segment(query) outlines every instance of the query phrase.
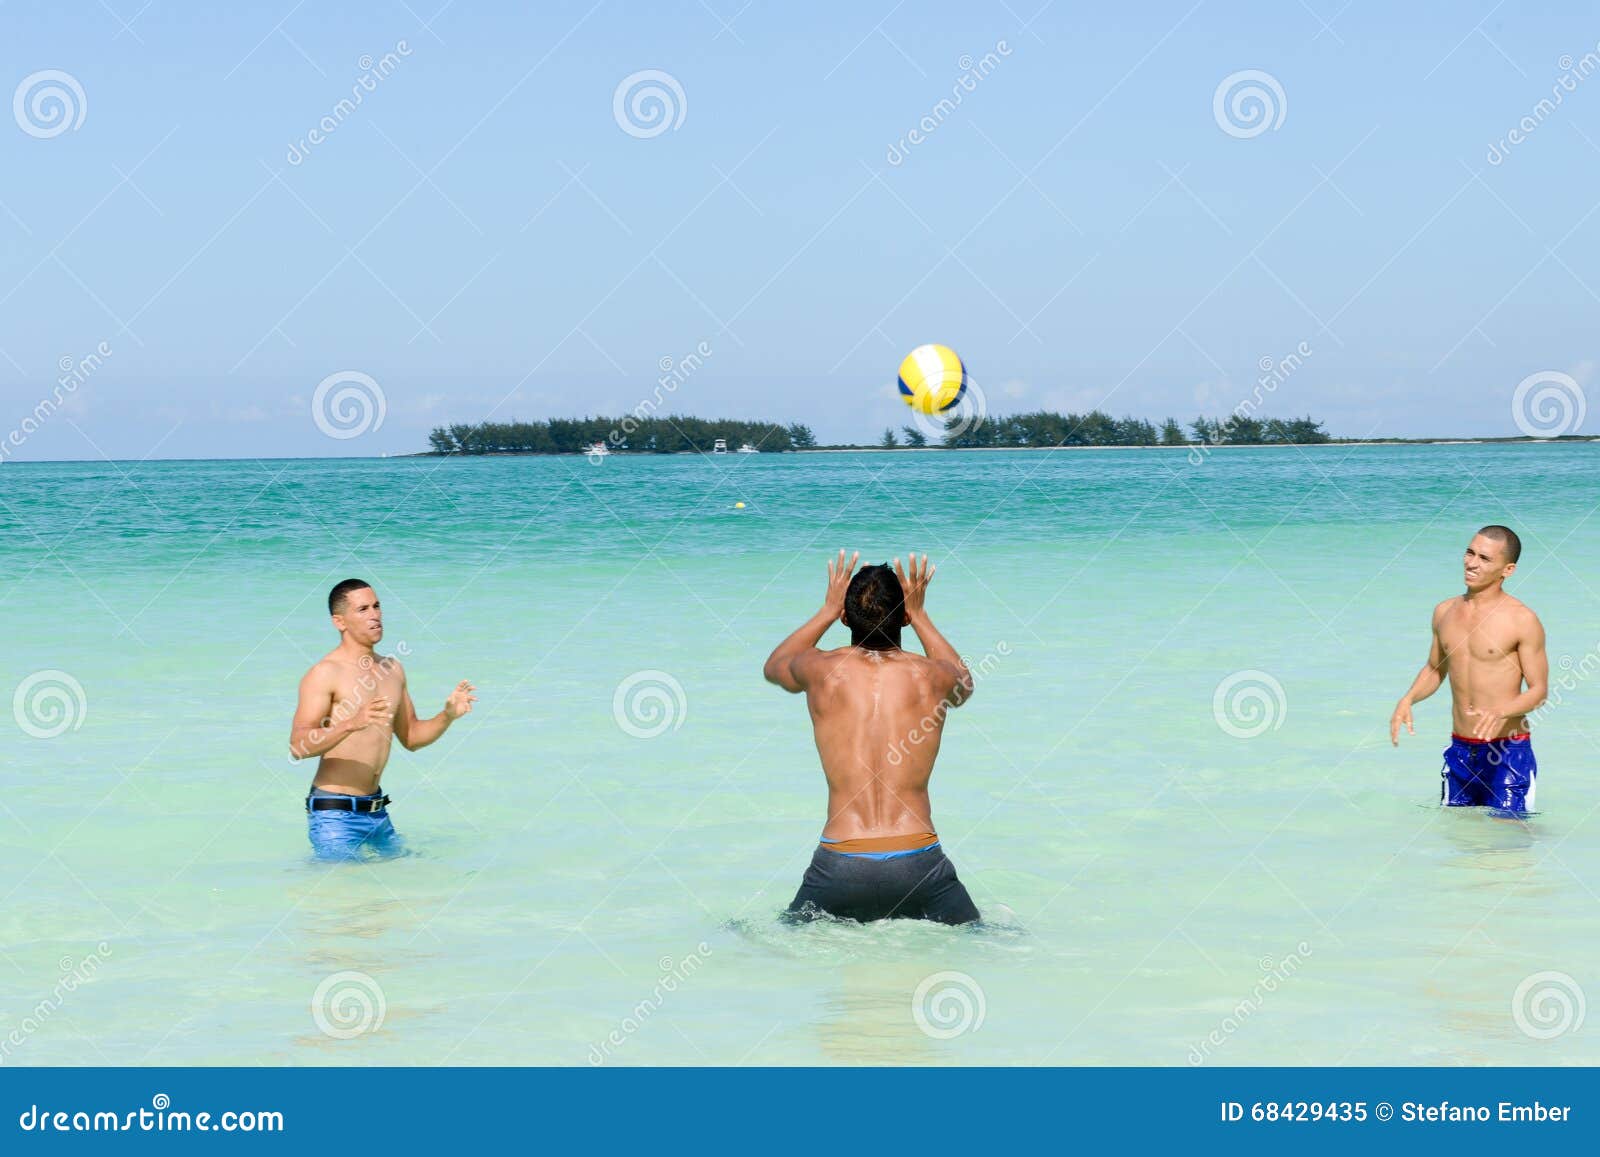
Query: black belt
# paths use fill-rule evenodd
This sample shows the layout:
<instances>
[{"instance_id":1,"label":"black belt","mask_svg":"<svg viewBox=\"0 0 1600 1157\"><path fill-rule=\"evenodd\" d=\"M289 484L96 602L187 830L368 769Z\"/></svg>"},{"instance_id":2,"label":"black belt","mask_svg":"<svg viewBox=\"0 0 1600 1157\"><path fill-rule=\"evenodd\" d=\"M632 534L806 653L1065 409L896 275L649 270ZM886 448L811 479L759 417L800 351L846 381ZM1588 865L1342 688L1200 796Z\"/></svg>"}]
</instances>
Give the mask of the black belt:
<instances>
[{"instance_id":1,"label":"black belt","mask_svg":"<svg viewBox=\"0 0 1600 1157\"><path fill-rule=\"evenodd\" d=\"M307 798L307 811L345 810L357 813L370 813L383 810L391 801L387 794L376 799L351 796L312 796Z\"/></svg>"}]
</instances>

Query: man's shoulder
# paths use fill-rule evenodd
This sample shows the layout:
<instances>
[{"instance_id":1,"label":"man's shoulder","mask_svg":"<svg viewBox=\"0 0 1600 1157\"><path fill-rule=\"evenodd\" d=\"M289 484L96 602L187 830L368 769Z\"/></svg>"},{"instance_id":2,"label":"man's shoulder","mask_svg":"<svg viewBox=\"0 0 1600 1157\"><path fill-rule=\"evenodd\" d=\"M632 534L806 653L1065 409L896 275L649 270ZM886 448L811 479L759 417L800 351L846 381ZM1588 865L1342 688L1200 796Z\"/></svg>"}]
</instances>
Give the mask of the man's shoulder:
<instances>
[{"instance_id":1,"label":"man's shoulder","mask_svg":"<svg viewBox=\"0 0 1600 1157\"><path fill-rule=\"evenodd\" d=\"M1531 607L1514 596L1507 595L1508 602L1506 610L1507 614L1515 618L1520 625L1531 627L1540 625L1540 621L1538 616Z\"/></svg>"},{"instance_id":2,"label":"man's shoulder","mask_svg":"<svg viewBox=\"0 0 1600 1157\"><path fill-rule=\"evenodd\" d=\"M307 671L304 680L314 683L324 683L336 681L339 677L341 670L341 663L335 654L330 653L314 663Z\"/></svg>"}]
</instances>

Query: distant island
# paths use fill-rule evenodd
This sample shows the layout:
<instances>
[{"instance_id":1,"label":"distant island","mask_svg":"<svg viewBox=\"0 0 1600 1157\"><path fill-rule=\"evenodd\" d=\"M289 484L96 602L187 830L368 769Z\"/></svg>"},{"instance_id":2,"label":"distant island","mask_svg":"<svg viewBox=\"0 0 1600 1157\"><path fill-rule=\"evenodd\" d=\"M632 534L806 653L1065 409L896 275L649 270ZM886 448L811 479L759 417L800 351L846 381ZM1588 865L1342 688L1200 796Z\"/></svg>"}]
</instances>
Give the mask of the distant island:
<instances>
[{"instance_id":1,"label":"distant island","mask_svg":"<svg viewBox=\"0 0 1600 1157\"><path fill-rule=\"evenodd\" d=\"M1039 411L1005 417L947 418L939 440L930 442L929 431L912 424L889 428L872 444L820 446L806 424L672 416L562 419L455 424L437 427L429 434L429 456L616 453L704 453L748 447L764 453L828 449L1117 447L1309 444L1332 441L1321 422L1308 417L1285 420L1233 415L1220 419L1197 418L1186 428L1170 417L1159 426L1135 417L1117 418L1096 409L1085 414Z\"/></svg>"},{"instance_id":2,"label":"distant island","mask_svg":"<svg viewBox=\"0 0 1600 1157\"><path fill-rule=\"evenodd\" d=\"M735 453L744 448L761 452L938 449L1017 449L1187 447L1193 458L1215 447L1264 447L1319 444L1360 445L1462 443L1589 443L1600 439L1575 433L1543 439L1526 435L1459 437L1337 437L1326 432L1322 422L1309 416L1285 420L1232 414L1219 419L1198 417L1185 426L1168 417L1158 425L1135 417L1117 418L1095 409L1085 414L1038 411L1015 415L947 419L937 441L928 436L940 425L887 427L875 442L819 445L810 427L801 423L686 417L600 417L459 424L436 427L429 436L430 449L418 456L630 454Z\"/></svg>"}]
</instances>

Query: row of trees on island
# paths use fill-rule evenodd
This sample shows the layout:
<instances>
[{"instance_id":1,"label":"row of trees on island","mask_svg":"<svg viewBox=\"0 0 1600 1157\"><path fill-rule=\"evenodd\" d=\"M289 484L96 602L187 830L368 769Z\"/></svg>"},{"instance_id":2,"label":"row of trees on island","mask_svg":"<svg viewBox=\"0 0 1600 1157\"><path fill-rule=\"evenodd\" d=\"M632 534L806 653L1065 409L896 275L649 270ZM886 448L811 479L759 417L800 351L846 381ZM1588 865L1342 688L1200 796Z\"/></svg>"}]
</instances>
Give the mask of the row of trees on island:
<instances>
[{"instance_id":1,"label":"row of trees on island","mask_svg":"<svg viewBox=\"0 0 1600 1157\"><path fill-rule=\"evenodd\" d=\"M710 452L720 438L733 450L746 443L765 453L816 448L817 441L807 425L725 419L704 419L684 416L638 418L629 416L458 424L436 427L428 437L432 454L583 453L602 443L608 450L655 453Z\"/></svg>"},{"instance_id":2,"label":"row of trees on island","mask_svg":"<svg viewBox=\"0 0 1600 1157\"><path fill-rule=\"evenodd\" d=\"M1005 417L986 416L965 422L953 418L948 424L942 445L952 448L1085 446L1281 445L1330 442L1320 421L1307 417L1283 420L1231 414L1221 419L1198 417L1185 429L1174 418L1166 418L1159 427L1147 420L1133 417L1114 418L1103 411L1094 410L1082 415L1039 411ZM922 432L907 426L908 445L920 444L912 436ZM892 429L885 432L886 439L894 433Z\"/></svg>"},{"instance_id":3,"label":"row of trees on island","mask_svg":"<svg viewBox=\"0 0 1600 1157\"><path fill-rule=\"evenodd\" d=\"M604 417L453 424L435 428L429 436L430 452L437 455L540 454L584 453L601 443L609 450L654 453L710 452L720 439L732 450L746 443L765 453L815 449L819 444L807 424L670 416L630 417ZM914 425L886 429L876 445L881 448L939 446L945 448L1028 448L1087 446L1279 445L1330 442L1321 422L1308 417L1285 420L1231 415L1221 419L1197 418L1186 428L1170 417L1158 425L1136 417L1117 418L1096 409L1085 414L1040 411L1009 416L953 417L946 421L941 441L931 443L927 432Z\"/></svg>"}]
</instances>

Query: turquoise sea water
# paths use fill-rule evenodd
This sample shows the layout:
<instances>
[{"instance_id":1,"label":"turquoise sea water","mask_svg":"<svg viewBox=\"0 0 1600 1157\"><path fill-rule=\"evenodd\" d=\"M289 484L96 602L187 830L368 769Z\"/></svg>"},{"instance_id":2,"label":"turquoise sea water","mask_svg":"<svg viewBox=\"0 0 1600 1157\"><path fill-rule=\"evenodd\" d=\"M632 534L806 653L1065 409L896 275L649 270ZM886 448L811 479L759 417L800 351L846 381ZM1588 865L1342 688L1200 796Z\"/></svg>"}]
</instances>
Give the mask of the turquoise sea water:
<instances>
[{"instance_id":1,"label":"turquoise sea water","mask_svg":"<svg viewBox=\"0 0 1600 1157\"><path fill-rule=\"evenodd\" d=\"M0 467L0 619L5 628L0 786L0 1064L1470 1063L1557 1064L1600 1061L1594 1024L1576 1023L1583 992L1600 998L1600 821L1595 818L1600 644L1600 455L1595 445L1220 450L1196 466L1180 451L764 455L751 457L50 464ZM765 654L820 603L827 554L844 546L872 561L925 549L940 567L929 598L935 622L984 673L975 699L951 719L933 789L939 831L990 925L978 931L909 924L788 928L777 921L816 842L825 798L803 703L761 682ZM1553 669L1572 683L1538 727L1541 814L1527 825L1433 807L1449 724L1444 694L1418 708L1418 734L1391 750L1386 719L1426 654L1429 609L1458 588L1461 550L1478 525L1493 520L1520 530L1526 554L1511 585L1546 621ZM384 780L413 857L356 867L310 863L301 800L311 769L285 757L298 676L335 641L323 608L327 587L353 573L376 583L424 714L463 676L479 684L479 709L424 752L397 751Z\"/></svg>"}]
</instances>

